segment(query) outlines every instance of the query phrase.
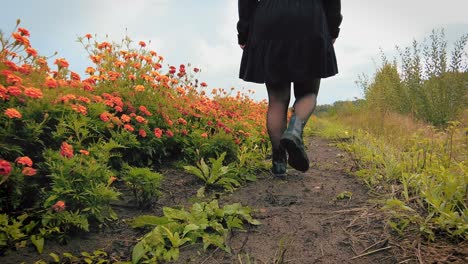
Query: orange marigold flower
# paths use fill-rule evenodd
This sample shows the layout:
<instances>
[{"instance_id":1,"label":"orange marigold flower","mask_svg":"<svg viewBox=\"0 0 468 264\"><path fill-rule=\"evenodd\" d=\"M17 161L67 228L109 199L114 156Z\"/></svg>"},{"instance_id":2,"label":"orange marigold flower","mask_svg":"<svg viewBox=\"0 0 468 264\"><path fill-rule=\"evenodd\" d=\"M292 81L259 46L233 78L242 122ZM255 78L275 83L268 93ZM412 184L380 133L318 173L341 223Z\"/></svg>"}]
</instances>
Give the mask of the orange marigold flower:
<instances>
[{"instance_id":1,"label":"orange marigold flower","mask_svg":"<svg viewBox=\"0 0 468 264\"><path fill-rule=\"evenodd\" d=\"M154 134L157 138L161 138L163 133L163 132L164 131L159 128L155 128L154 130Z\"/></svg>"},{"instance_id":2,"label":"orange marigold flower","mask_svg":"<svg viewBox=\"0 0 468 264\"><path fill-rule=\"evenodd\" d=\"M101 112L100 118L102 121L107 122L109 121L112 116L113 115L106 111L102 113Z\"/></svg>"},{"instance_id":3,"label":"orange marigold flower","mask_svg":"<svg viewBox=\"0 0 468 264\"><path fill-rule=\"evenodd\" d=\"M63 142L61 146L60 154L64 157L68 158L72 158L74 154L73 151L73 146L65 142Z\"/></svg>"},{"instance_id":4,"label":"orange marigold flower","mask_svg":"<svg viewBox=\"0 0 468 264\"><path fill-rule=\"evenodd\" d=\"M10 118L10 119L17 118L19 119L23 117L22 116L20 112L13 108L9 108L5 110L4 114Z\"/></svg>"},{"instance_id":5,"label":"orange marigold flower","mask_svg":"<svg viewBox=\"0 0 468 264\"><path fill-rule=\"evenodd\" d=\"M146 47L146 43L144 41L140 41L139 44L141 47Z\"/></svg>"},{"instance_id":6,"label":"orange marigold flower","mask_svg":"<svg viewBox=\"0 0 468 264\"><path fill-rule=\"evenodd\" d=\"M78 80L82 80L81 79L80 75L74 72L71 72L70 74L70 78L73 80L80 81Z\"/></svg>"},{"instance_id":7,"label":"orange marigold flower","mask_svg":"<svg viewBox=\"0 0 468 264\"><path fill-rule=\"evenodd\" d=\"M87 115L87 108L84 106L80 104L72 104L71 107L73 110L84 115Z\"/></svg>"},{"instance_id":8,"label":"orange marigold flower","mask_svg":"<svg viewBox=\"0 0 468 264\"><path fill-rule=\"evenodd\" d=\"M10 163L11 162L9 162L5 160L0 160L0 175L9 175L12 169L12 167Z\"/></svg>"},{"instance_id":9,"label":"orange marigold flower","mask_svg":"<svg viewBox=\"0 0 468 264\"><path fill-rule=\"evenodd\" d=\"M87 156L90 154L89 151L85 150L79 150L80 153Z\"/></svg>"},{"instance_id":10,"label":"orange marigold flower","mask_svg":"<svg viewBox=\"0 0 468 264\"><path fill-rule=\"evenodd\" d=\"M29 38L30 34L30 33L27 29L23 28L18 28L18 32L20 32L20 34L24 36L28 36Z\"/></svg>"},{"instance_id":11,"label":"orange marigold flower","mask_svg":"<svg viewBox=\"0 0 468 264\"><path fill-rule=\"evenodd\" d=\"M89 104L91 101L88 97L80 96L79 95L78 100L84 103Z\"/></svg>"},{"instance_id":12,"label":"orange marigold flower","mask_svg":"<svg viewBox=\"0 0 468 264\"><path fill-rule=\"evenodd\" d=\"M15 32L13 33L12 34L13 38L19 43L23 44L24 46L28 47L30 46L30 42L28 38L22 35L20 34L22 33Z\"/></svg>"},{"instance_id":13,"label":"orange marigold flower","mask_svg":"<svg viewBox=\"0 0 468 264\"><path fill-rule=\"evenodd\" d=\"M103 42L97 45L98 49L110 48L113 46L109 43L107 42Z\"/></svg>"},{"instance_id":14,"label":"orange marigold flower","mask_svg":"<svg viewBox=\"0 0 468 264\"><path fill-rule=\"evenodd\" d=\"M127 123L131 121L131 117L125 114L122 114L121 118L122 122Z\"/></svg>"},{"instance_id":15,"label":"orange marigold flower","mask_svg":"<svg viewBox=\"0 0 468 264\"><path fill-rule=\"evenodd\" d=\"M13 74L8 74L6 77L6 82L10 84L18 85L22 83L22 78Z\"/></svg>"},{"instance_id":16,"label":"orange marigold flower","mask_svg":"<svg viewBox=\"0 0 468 264\"><path fill-rule=\"evenodd\" d=\"M94 74L96 70L92 67L87 67L85 71L87 73L90 75L94 75Z\"/></svg>"},{"instance_id":17,"label":"orange marigold flower","mask_svg":"<svg viewBox=\"0 0 468 264\"><path fill-rule=\"evenodd\" d=\"M148 135L147 134L145 130L144 129L140 129L138 134L140 134L138 135L144 138Z\"/></svg>"},{"instance_id":18,"label":"orange marigold flower","mask_svg":"<svg viewBox=\"0 0 468 264\"><path fill-rule=\"evenodd\" d=\"M22 170L22 174L26 176L32 176L36 175L37 171L36 169L29 167L24 167Z\"/></svg>"},{"instance_id":19,"label":"orange marigold flower","mask_svg":"<svg viewBox=\"0 0 468 264\"><path fill-rule=\"evenodd\" d=\"M58 82L54 78L49 76L50 77L47 77L45 82L45 86L49 88L57 88L58 86Z\"/></svg>"},{"instance_id":20,"label":"orange marigold flower","mask_svg":"<svg viewBox=\"0 0 468 264\"><path fill-rule=\"evenodd\" d=\"M7 86L8 94L9 94L13 96L18 96L22 94L22 93L21 89L16 86L9 86L8 88Z\"/></svg>"},{"instance_id":21,"label":"orange marigold flower","mask_svg":"<svg viewBox=\"0 0 468 264\"><path fill-rule=\"evenodd\" d=\"M63 201L60 200L56 202L52 207L53 210L57 212L61 212L61 211L65 210L66 206L64 201Z\"/></svg>"},{"instance_id":22,"label":"orange marigold flower","mask_svg":"<svg viewBox=\"0 0 468 264\"><path fill-rule=\"evenodd\" d=\"M43 96L43 94L41 90L36 88L30 87L29 88L25 88L24 93L27 96L33 98L42 98Z\"/></svg>"},{"instance_id":23,"label":"orange marigold flower","mask_svg":"<svg viewBox=\"0 0 468 264\"><path fill-rule=\"evenodd\" d=\"M33 48L29 47L27 48L25 49L27 50L25 50L27 54L33 57L36 57L38 54L37 50Z\"/></svg>"},{"instance_id":24,"label":"orange marigold flower","mask_svg":"<svg viewBox=\"0 0 468 264\"><path fill-rule=\"evenodd\" d=\"M54 64L55 64L62 68L68 68L69 66L69 65L68 61L64 58L59 58L55 60Z\"/></svg>"},{"instance_id":25,"label":"orange marigold flower","mask_svg":"<svg viewBox=\"0 0 468 264\"><path fill-rule=\"evenodd\" d=\"M102 57L98 55L91 55L90 57L93 62L93 63L97 64L101 63L102 59Z\"/></svg>"},{"instance_id":26,"label":"orange marigold flower","mask_svg":"<svg viewBox=\"0 0 468 264\"><path fill-rule=\"evenodd\" d=\"M183 118L179 118L178 121L178 123L183 125L187 125L187 121Z\"/></svg>"},{"instance_id":27,"label":"orange marigold flower","mask_svg":"<svg viewBox=\"0 0 468 264\"><path fill-rule=\"evenodd\" d=\"M166 135L169 137L173 137L174 135L174 133L169 129L167 130L166 131Z\"/></svg>"},{"instance_id":28,"label":"orange marigold flower","mask_svg":"<svg viewBox=\"0 0 468 264\"><path fill-rule=\"evenodd\" d=\"M205 132L206 133L202 133L201 136L203 138L207 138L208 136L209 135Z\"/></svg>"},{"instance_id":29,"label":"orange marigold flower","mask_svg":"<svg viewBox=\"0 0 468 264\"><path fill-rule=\"evenodd\" d=\"M113 176L111 176L108 181L108 185L112 184L113 182L117 180L117 177Z\"/></svg>"},{"instance_id":30,"label":"orange marigold flower","mask_svg":"<svg viewBox=\"0 0 468 264\"><path fill-rule=\"evenodd\" d=\"M141 92L145 91L145 87L142 85L136 85L134 89L135 89L136 92Z\"/></svg>"},{"instance_id":31,"label":"orange marigold flower","mask_svg":"<svg viewBox=\"0 0 468 264\"><path fill-rule=\"evenodd\" d=\"M135 118L138 123L142 123L146 121L146 120L144 117L140 116L136 116Z\"/></svg>"},{"instance_id":32,"label":"orange marigold flower","mask_svg":"<svg viewBox=\"0 0 468 264\"><path fill-rule=\"evenodd\" d=\"M123 110L121 106L115 106L114 108L116 112L123 112Z\"/></svg>"},{"instance_id":33,"label":"orange marigold flower","mask_svg":"<svg viewBox=\"0 0 468 264\"><path fill-rule=\"evenodd\" d=\"M19 157L14 161L18 164L28 166L28 167L32 167L33 165L33 161L27 156L22 156L24 157Z\"/></svg>"},{"instance_id":34,"label":"orange marigold flower","mask_svg":"<svg viewBox=\"0 0 468 264\"><path fill-rule=\"evenodd\" d=\"M133 132L134 130L133 126L132 126L129 124L125 124L124 126L124 130L125 129L128 131Z\"/></svg>"}]
</instances>

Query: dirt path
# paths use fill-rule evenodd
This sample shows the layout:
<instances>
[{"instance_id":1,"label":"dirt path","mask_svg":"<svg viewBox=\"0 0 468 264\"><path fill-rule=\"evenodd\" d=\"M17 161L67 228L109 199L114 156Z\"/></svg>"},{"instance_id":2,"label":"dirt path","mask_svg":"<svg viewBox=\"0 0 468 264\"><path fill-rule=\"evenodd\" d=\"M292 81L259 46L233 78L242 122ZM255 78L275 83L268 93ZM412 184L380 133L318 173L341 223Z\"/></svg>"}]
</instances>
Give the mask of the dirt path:
<instances>
[{"instance_id":1,"label":"dirt path","mask_svg":"<svg viewBox=\"0 0 468 264\"><path fill-rule=\"evenodd\" d=\"M207 264L212 263L259 263L292 263L296 264L327 263L375 263L384 264L397 262L388 248L385 232L382 231L384 224L373 219L368 201L367 188L345 171L352 165L346 160L347 154L322 139L314 137L309 139L308 153L312 163L311 169L306 173L298 173L290 168L286 179L275 179L271 176L261 176L258 181L250 183L231 194L223 195L220 199L221 203L239 202L260 210L255 216L262 222L261 226L252 228L246 232L236 232L228 239L233 254L229 255L219 250L203 251L200 244L182 247L179 263ZM0 258L0 263L33 263L39 259L50 260L49 252L70 252L77 256L83 251L92 252L98 248L108 252L112 260L130 260L132 248L138 239L144 235L141 231L133 230L127 226L123 220L142 214L152 214L161 215L162 206L187 206L201 184L194 176L170 169L162 173L167 176L163 186L164 196L150 209L144 211L134 208L129 196L113 206L121 219L106 229L73 237L67 245L62 245L49 241L45 244L45 251L40 257L31 246ZM346 191L353 193L351 198L337 199L337 196ZM376 250L378 252L364 256L355 257Z\"/></svg>"},{"instance_id":2,"label":"dirt path","mask_svg":"<svg viewBox=\"0 0 468 264\"><path fill-rule=\"evenodd\" d=\"M307 173L300 173L290 169L287 178L283 180L275 179L271 176L263 178L242 188L231 195L223 197L221 201L227 203L238 202L262 211L255 216L261 220L262 225L246 232L236 232L229 241L234 253L230 256L219 252L198 256L189 250L185 255L192 255L181 259L180 263L186 263L188 259L193 263L276 263L282 256L284 263L378 263L397 263L390 251L382 229L384 224L380 222L375 223L367 209L373 205L368 202L367 188L346 172L350 165L346 160L347 155L321 138L314 137L309 139L308 154L313 165ZM351 199L337 199L337 196L347 191L352 193ZM378 252L357 258L355 257L375 250ZM363 227L362 222L367 222Z\"/></svg>"}]
</instances>

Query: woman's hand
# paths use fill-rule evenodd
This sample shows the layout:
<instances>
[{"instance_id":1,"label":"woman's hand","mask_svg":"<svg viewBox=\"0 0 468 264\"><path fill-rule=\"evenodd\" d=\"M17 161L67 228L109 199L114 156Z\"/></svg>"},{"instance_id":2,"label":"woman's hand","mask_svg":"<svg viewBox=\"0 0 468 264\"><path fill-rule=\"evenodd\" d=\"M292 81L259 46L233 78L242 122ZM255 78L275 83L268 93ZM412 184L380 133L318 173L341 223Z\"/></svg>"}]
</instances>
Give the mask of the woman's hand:
<instances>
[{"instance_id":1,"label":"woman's hand","mask_svg":"<svg viewBox=\"0 0 468 264\"><path fill-rule=\"evenodd\" d=\"M245 44L243 45L239 45L241 49L244 49L246 45Z\"/></svg>"}]
</instances>

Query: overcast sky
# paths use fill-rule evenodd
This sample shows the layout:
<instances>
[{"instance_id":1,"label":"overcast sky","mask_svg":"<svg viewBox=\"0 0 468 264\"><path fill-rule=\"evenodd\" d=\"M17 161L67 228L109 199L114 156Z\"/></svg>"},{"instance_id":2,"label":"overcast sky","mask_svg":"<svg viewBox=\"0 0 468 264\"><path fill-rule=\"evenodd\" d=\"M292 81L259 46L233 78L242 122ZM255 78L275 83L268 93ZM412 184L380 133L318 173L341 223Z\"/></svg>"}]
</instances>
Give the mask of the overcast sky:
<instances>
[{"instance_id":1,"label":"overcast sky","mask_svg":"<svg viewBox=\"0 0 468 264\"><path fill-rule=\"evenodd\" d=\"M103 42L108 34L108 41L120 41L125 35L126 30L129 37L135 41L151 41L150 48L166 58L166 63L176 66L189 63L202 69L198 79L208 82L209 88L224 88L253 89L257 92L253 97L258 100L266 98L265 86L244 82L238 79L239 64L242 52L237 43L236 28L237 16L237 0L81 0L77 1L55 0L23 0L5 1L1 3L0 29L9 35L19 17L22 21L21 26L31 31L31 44L43 55L51 55L57 50L59 57L65 57L70 63L70 68L83 75L85 67L91 65L84 50L76 41L77 37L89 33L98 35ZM415 39L421 41L430 34L432 29L445 28L448 42L452 43L462 35L468 33L468 0L343 0L342 4L343 22L340 36L335 45L340 72L337 76L323 80L318 99L320 105L362 96L362 92L354 83L360 73L372 74L380 62L379 47L392 57L396 45L407 46Z\"/></svg>"}]
</instances>

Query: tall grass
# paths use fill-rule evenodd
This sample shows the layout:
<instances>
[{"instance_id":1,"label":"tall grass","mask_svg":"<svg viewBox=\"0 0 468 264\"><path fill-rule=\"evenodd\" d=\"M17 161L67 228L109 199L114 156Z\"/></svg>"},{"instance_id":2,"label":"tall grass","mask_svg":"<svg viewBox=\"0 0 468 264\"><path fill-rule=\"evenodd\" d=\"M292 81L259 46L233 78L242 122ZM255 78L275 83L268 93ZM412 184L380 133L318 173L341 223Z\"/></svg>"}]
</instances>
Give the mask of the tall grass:
<instances>
[{"instance_id":1,"label":"tall grass","mask_svg":"<svg viewBox=\"0 0 468 264\"><path fill-rule=\"evenodd\" d=\"M371 79L361 75L357 83L363 88L365 99L352 102L338 102L331 106L319 106L320 117L313 124L312 131L324 137L338 140L338 146L348 151L354 162L353 174L359 177L371 188L386 196L385 204L382 208L387 209L391 226L401 234L409 228L414 228L432 240L445 235L468 240L468 99L468 62L465 50L468 39L466 34L454 43L454 47L449 57L443 30L439 31L434 30L429 37L429 43L419 43L415 40L412 46L403 49L398 48L400 59L390 62L382 54L382 65Z\"/></svg>"},{"instance_id":2,"label":"tall grass","mask_svg":"<svg viewBox=\"0 0 468 264\"><path fill-rule=\"evenodd\" d=\"M468 126L459 122L452 122L444 129L440 129L398 114L386 114L384 123L375 118L373 112L361 110L354 113L342 116L338 115L319 118L312 124L312 132L324 137L337 140L338 146L350 153L355 166L351 173L362 179L371 188L386 196L385 207L391 215L390 223L398 232L403 233L409 227L415 228L433 241L438 237L447 235L453 237L468 239L468 213L467 136Z\"/></svg>"}]
</instances>

